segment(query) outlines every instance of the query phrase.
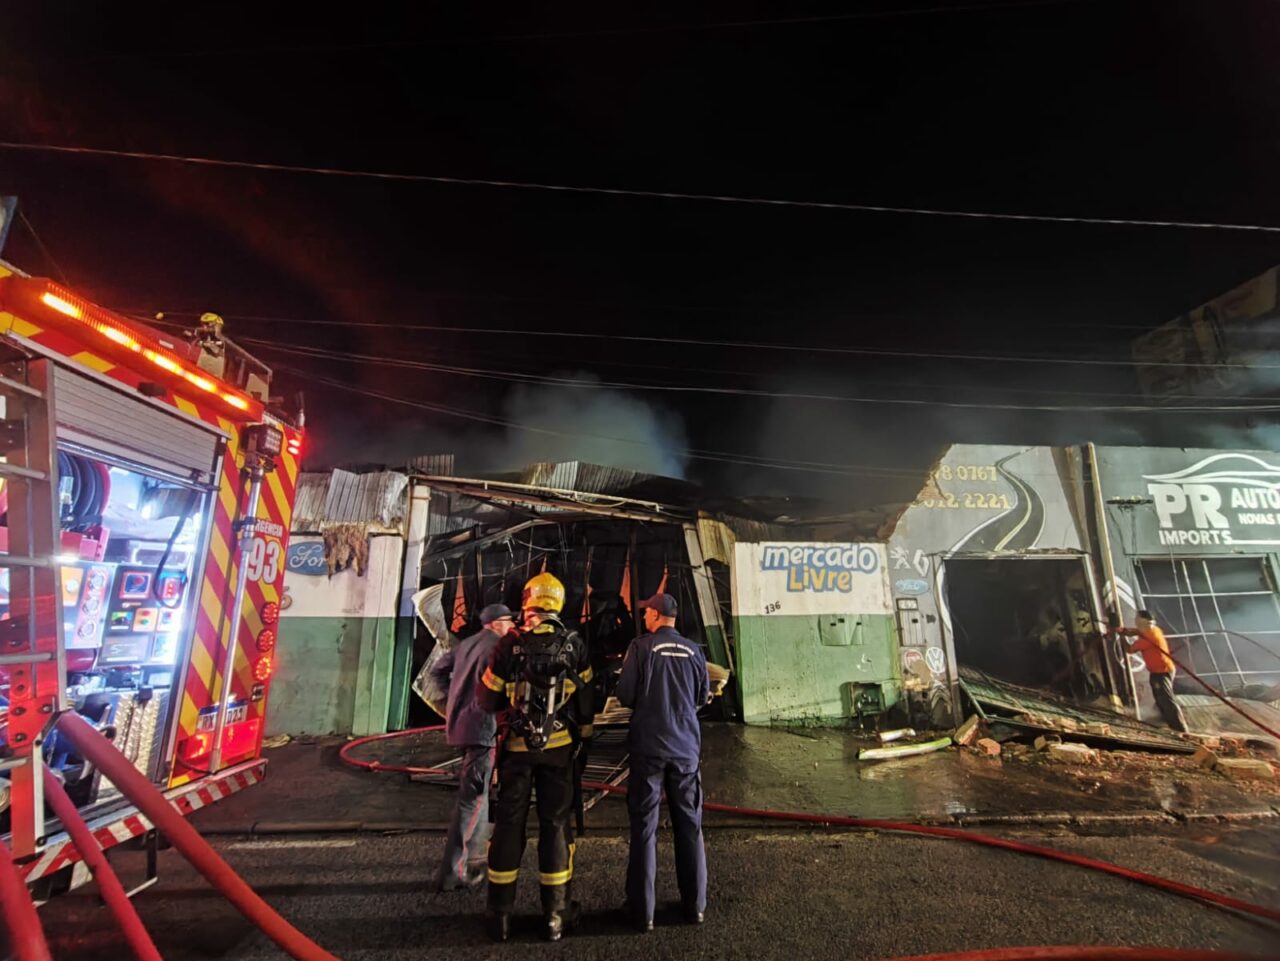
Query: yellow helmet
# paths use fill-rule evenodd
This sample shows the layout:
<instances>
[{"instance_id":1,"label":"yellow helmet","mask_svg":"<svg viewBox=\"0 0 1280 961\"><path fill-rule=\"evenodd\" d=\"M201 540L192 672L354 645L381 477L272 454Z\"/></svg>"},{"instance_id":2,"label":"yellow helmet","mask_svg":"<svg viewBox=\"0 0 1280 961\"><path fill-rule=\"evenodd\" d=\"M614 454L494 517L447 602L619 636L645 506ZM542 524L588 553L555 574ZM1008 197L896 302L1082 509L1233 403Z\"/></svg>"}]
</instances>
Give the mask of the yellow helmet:
<instances>
[{"instance_id":1,"label":"yellow helmet","mask_svg":"<svg viewBox=\"0 0 1280 961\"><path fill-rule=\"evenodd\" d=\"M532 609L556 613L561 611L565 603L566 593L564 586L558 578L544 571L531 579L525 584L522 600L522 607L527 610Z\"/></svg>"}]
</instances>

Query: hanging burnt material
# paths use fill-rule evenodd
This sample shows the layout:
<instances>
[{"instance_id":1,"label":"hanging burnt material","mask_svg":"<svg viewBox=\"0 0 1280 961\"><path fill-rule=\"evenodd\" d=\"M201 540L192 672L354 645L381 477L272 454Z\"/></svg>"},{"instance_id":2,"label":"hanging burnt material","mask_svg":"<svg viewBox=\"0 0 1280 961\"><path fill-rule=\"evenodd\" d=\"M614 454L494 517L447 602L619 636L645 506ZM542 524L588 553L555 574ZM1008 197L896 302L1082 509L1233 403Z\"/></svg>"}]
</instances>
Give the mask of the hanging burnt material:
<instances>
[{"instance_id":1,"label":"hanging burnt material","mask_svg":"<svg viewBox=\"0 0 1280 961\"><path fill-rule=\"evenodd\" d=\"M358 576L363 576L367 570L369 554L369 532L367 526L355 524L340 524L326 527L323 531L324 552L329 576L353 568Z\"/></svg>"}]
</instances>

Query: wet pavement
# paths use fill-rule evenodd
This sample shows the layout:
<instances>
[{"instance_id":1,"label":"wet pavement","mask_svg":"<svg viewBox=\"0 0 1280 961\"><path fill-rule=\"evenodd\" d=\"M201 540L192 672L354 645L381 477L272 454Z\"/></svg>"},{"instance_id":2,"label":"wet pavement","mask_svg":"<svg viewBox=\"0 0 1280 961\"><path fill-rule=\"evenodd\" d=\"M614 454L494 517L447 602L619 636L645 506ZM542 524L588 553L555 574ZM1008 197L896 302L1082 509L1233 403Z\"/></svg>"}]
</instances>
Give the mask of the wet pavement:
<instances>
[{"instance_id":1,"label":"wet pavement","mask_svg":"<svg viewBox=\"0 0 1280 961\"><path fill-rule=\"evenodd\" d=\"M858 762L857 751L873 742L848 732L818 729L773 729L711 723L704 731L703 777L707 800L740 806L932 823L1103 823L1111 821L1268 817L1280 815L1280 781L1241 785L1197 766L1190 756L1103 751L1097 764L1059 764L1022 745L1006 744L1002 758L988 758L961 747L901 760ZM201 830L236 833L253 831L439 829L447 819L453 793L444 787L411 781L406 775L360 772L338 762L341 738L291 743L266 753L270 761L265 782L196 813L192 820ZM389 763L430 766L451 756L436 733L362 745L355 756ZM588 813L588 825L612 828L626 823L623 804L605 801ZM722 825L751 823L740 818L716 816L709 821Z\"/></svg>"},{"instance_id":2,"label":"wet pavement","mask_svg":"<svg viewBox=\"0 0 1280 961\"><path fill-rule=\"evenodd\" d=\"M575 892L586 913L580 929L553 949L534 940L536 843L527 846L517 901L522 920L513 944L494 946L481 933L482 893L437 894L428 889L441 852L452 791L402 775L365 773L339 764L340 739L328 738L274 748L264 783L196 813L192 819L237 872L292 923L345 961L465 955L477 961L552 951L567 961L737 958L834 961L1027 944L1105 944L1235 950L1276 958L1276 927L1097 872L958 841L875 831L848 831L709 814L706 824L711 893L707 924L695 929L679 922L669 831L660 834L657 931L637 937L618 918L628 850L625 805L607 800L593 808L575 857ZM830 730L770 730L719 723L704 731L704 781L708 800L748 806L926 822L994 823L987 832L1093 857L1280 909L1280 832L1275 783L1246 789L1198 768L1188 756L1107 754L1093 765L1063 765L1009 744L1001 760L958 749L897 761L859 762L855 753L869 740ZM160 852L160 882L134 901L167 961L264 960L283 957L172 850ZM54 899L40 910L57 960L112 961L128 954L91 885ZM361 758L428 766L450 756L437 735L417 735L358 748ZM127 886L141 879L143 853L114 848L111 858Z\"/></svg>"},{"instance_id":3,"label":"wet pavement","mask_svg":"<svg viewBox=\"0 0 1280 961\"><path fill-rule=\"evenodd\" d=\"M512 943L494 946L481 931L484 893L433 894L427 888L444 843L438 833L215 837L217 850L264 898L300 929L344 961L468 958L474 961L550 956L570 961L696 961L725 958L758 961L865 961L931 952L1033 944L1100 944L1234 950L1275 959L1276 928L1098 872L955 841L878 833L734 829L708 832L709 900L706 925L695 928L679 922L669 833L660 835L657 931L645 936L634 935L618 918L628 846L623 834L592 831L578 843L573 894L582 901L585 915L579 930L554 947L537 942L533 924L538 911L533 844L527 849L518 890L519 925ZM1280 909L1280 823L1214 826L1161 825L1132 837L1086 837L1060 827L1046 831L997 829L1003 834L1107 860ZM161 854L161 881L134 901L166 961L275 961L285 956L244 920L171 850ZM57 961L116 961L129 955L90 886L51 901L40 911ZM123 852L113 858L128 884L139 876L141 853Z\"/></svg>"}]
</instances>

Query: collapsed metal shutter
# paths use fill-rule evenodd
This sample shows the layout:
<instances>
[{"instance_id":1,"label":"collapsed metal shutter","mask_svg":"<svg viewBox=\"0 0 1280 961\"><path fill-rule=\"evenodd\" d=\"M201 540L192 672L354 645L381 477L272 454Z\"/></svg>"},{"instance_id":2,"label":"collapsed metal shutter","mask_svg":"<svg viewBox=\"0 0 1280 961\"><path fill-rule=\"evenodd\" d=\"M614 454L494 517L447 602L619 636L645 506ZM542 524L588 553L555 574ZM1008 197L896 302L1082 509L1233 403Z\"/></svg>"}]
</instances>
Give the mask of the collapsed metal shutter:
<instances>
[{"instance_id":1,"label":"collapsed metal shutter","mask_svg":"<svg viewBox=\"0 0 1280 961\"><path fill-rule=\"evenodd\" d=\"M137 397L64 367L54 365L54 392L58 441L101 452L111 457L203 484L212 484L221 435L211 426L203 426L155 406Z\"/></svg>"}]
</instances>

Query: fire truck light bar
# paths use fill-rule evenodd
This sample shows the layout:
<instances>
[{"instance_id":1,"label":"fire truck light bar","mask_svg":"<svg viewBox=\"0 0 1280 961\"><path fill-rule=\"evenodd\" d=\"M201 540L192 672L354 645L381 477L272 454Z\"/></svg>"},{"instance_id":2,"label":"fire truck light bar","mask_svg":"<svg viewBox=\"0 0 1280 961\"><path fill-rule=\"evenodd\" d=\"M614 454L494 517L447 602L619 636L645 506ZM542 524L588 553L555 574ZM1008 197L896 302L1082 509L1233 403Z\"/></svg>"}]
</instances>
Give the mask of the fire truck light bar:
<instances>
[{"instance_id":1,"label":"fire truck light bar","mask_svg":"<svg viewBox=\"0 0 1280 961\"><path fill-rule=\"evenodd\" d=\"M7 308L40 306L95 332L103 338L106 356L124 351L142 358L158 371L175 391L192 388L219 401L238 413L258 417L263 412L261 403L233 390L177 356L145 332L131 328L125 319L78 297L48 280L35 278L9 277L0 281L0 305ZM138 369L138 364L122 361L125 365Z\"/></svg>"}]
</instances>

